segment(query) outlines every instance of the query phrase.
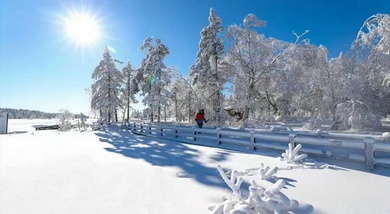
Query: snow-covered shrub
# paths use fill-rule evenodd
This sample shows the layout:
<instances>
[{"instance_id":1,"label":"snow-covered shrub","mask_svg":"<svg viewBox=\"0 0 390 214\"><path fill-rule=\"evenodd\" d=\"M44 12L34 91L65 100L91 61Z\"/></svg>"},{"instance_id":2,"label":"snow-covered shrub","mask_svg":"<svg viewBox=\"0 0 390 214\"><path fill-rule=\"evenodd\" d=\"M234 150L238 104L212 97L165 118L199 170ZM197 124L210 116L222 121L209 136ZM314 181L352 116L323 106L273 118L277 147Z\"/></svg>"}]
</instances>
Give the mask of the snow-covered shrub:
<instances>
[{"instance_id":1,"label":"snow-covered shrub","mask_svg":"<svg viewBox=\"0 0 390 214\"><path fill-rule=\"evenodd\" d=\"M310 130L314 130L320 128L322 124L321 125L321 120L317 118L313 118L315 119L311 119L306 123L305 124L302 128L305 129Z\"/></svg>"},{"instance_id":2,"label":"snow-covered shrub","mask_svg":"<svg viewBox=\"0 0 390 214\"><path fill-rule=\"evenodd\" d=\"M352 100L348 100L348 101L341 103L336 106L336 125L332 128L337 130L348 129L354 129L359 130L365 128L377 128L381 126L381 123L378 117L371 112L369 108L364 102Z\"/></svg>"},{"instance_id":3,"label":"snow-covered shrub","mask_svg":"<svg viewBox=\"0 0 390 214\"><path fill-rule=\"evenodd\" d=\"M386 142L390 142L390 132L385 132L381 135L383 136L383 140Z\"/></svg>"},{"instance_id":4,"label":"snow-covered shrub","mask_svg":"<svg viewBox=\"0 0 390 214\"><path fill-rule=\"evenodd\" d=\"M66 131L71 129L72 125L71 126L71 121L73 117L73 115L69 112L70 111L66 109L62 109L60 110L59 119L59 130L62 131Z\"/></svg>"},{"instance_id":5,"label":"snow-covered shrub","mask_svg":"<svg viewBox=\"0 0 390 214\"><path fill-rule=\"evenodd\" d=\"M288 127L276 126L272 126L271 129L272 132L285 132L292 131L292 129Z\"/></svg>"},{"instance_id":6,"label":"snow-covered shrub","mask_svg":"<svg viewBox=\"0 0 390 214\"><path fill-rule=\"evenodd\" d=\"M291 200L284 194L281 191L287 183L283 179L279 179L275 184L265 180L261 180L257 183L255 180L251 180L249 188L249 195L247 198L243 198L238 190L242 182L242 178L234 169L231 174L231 179L229 179L219 164L217 168L225 182L233 191L233 197L227 199L220 203L209 206L209 210L214 214L261 214L276 213L296 213L305 209L307 213L313 210L313 206L300 207L299 203L295 200Z\"/></svg>"},{"instance_id":7,"label":"snow-covered shrub","mask_svg":"<svg viewBox=\"0 0 390 214\"><path fill-rule=\"evenodd\" d=\"M302 154L298 155L299 150L303 147L301 146L303 145L299 144L294 148L294 147L293 143L289 143L288 146L289 146L285 153L282 153L282 158L280 158L284 161L288 161L286 162L290 163L302 161L302 160L307 157L307 154Z\"/></svg>"}]
</instances>

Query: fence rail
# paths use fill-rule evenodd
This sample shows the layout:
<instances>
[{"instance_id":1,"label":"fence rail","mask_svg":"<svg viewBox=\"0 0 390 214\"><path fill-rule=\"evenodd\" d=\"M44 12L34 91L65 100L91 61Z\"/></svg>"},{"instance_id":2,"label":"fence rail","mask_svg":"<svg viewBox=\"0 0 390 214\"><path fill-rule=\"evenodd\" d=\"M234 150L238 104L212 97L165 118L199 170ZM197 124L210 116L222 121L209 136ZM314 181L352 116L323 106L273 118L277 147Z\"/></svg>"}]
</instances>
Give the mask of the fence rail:
<instances>
[{"instance_id":1,"label":"fence rail","mask_svg":"<svg viewBox=\"0 0 390 214\"><path fill-rule=\"evenodd\" d=\"M340 135L324 134L288 131L262 130L246 130L242 131L226 130L218 128L214 129L187 127L164 125L136 123L132 123L127 126L133 133L162 138L166 138L181 141L190 142L195 144L200 140L212 143L221 144L233 144L246 147L253 150L259 149L269 149L283 151L288 148L288 143L299 144L303 144L302 152L309 154L307 155L347 160L365 164L368 169L373 170L376 165L390 167L390 143L377 138L369 137L355 138L341 138Z\"/></svg>"}]
</instances>

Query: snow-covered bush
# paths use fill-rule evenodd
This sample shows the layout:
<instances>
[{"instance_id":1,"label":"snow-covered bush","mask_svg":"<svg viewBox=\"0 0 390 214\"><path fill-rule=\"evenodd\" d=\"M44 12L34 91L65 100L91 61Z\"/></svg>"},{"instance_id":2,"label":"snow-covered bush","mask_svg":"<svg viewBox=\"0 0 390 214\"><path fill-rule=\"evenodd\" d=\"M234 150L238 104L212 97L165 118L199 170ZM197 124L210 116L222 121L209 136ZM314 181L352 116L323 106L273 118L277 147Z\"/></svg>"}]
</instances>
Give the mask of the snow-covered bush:
<instances>
[{"instance_id":1,"label":"snow-covered bush","mask_svg":"<svg viewBox=\"0 0 390 214\"><path fill-rule=\"evenodd\" d=\"M376 128L381 126L381 123L378 117L371 112L369 108L364 102L352 100L348 100L348 101L341 103L336 106L336 123L333 129L339 130L348 129L352 129L359 130L365 128Z\"/></svg>"},{"instance_id":2,"label":"snow-covered bush","mask_svg":"<svg viewBox=\"0 0 390 214\"><path fill-rule=\"evenodd\" d=\"M230 180L219 164L217 168L223 179L232 190L233 192L233 197L228 198L220 203L209 206L209 210L214 214L247 214L290 213L295 213L304 209L308 212L312 211L313 207L309 205L305 207L299 205L298 201L289 199L286 195L281 192L281 191L287 183L283 179L279 179L275 184L265 180L261 180L258 182L251 180L249 188L249 195L247 198L243 198L239 190L243 179L234 169L231 173L231 177ZM266 170L270 172L277 172L273 170Z\"/></svg>"},{"instance_id":3,"label":"snow-covered bush","mask_svg":"<svg viewBox=\"0 0 390 214\"><path fill-rule=\"evenodd\" d=\"M293 143L289 143L288 146L289 146L285 153L282 153L282 158L280 158L284 161L288 161L286 162L290 163L302 161L302 160L307 157L307 154L302 154L298 155L299 150L303 147L301 146L303 145L299 144L294 148L294 147Z\"/></svg>"},{"instance_id":4,"label":"snow-covered bush","mask_svg":"<svg viewBox=\"0 0 390 214\"><path fill-rule=\"evenodd\" d=\"M62 109L60 110L59 119L59 130L62 131L66 131L71 129L72 128L71 121L73 117L73 115L69 112L70 111L66 109Z\"/></svg>"},{"instance_id":5,"label":"snow-covered bush","mask_svg":"<svg viewBox=\"0 0 390 214\"><path fill-rule=\"evenodd\" d=\"M314 119L310 119L307 123L304 124L302 128L305 129L310 130L314 130L320 128L321 128L322 122L319 118L312 118Z\"/></svg>"},{"instance_id":6,"label":"snow-covered bush","mask_svg":"<svg viewBox=\"0 0 390 214\"><path fill-rule=\"evenodd\" d=\"M386 142L390 142L390 132L385 132L381 135L383 136L383 140Z\"/></svg>"},{"instance_id":7,"label":"snow-covered bush","mask_svg":"<svg viewBox=\"0 0 390 214\"><path fill-rule=\"evenodd\" d=\"M271 129L272 132L285 132L292 131L292 129L288 127L276 126L272 126Z\"/></svg>"}]
</instances>

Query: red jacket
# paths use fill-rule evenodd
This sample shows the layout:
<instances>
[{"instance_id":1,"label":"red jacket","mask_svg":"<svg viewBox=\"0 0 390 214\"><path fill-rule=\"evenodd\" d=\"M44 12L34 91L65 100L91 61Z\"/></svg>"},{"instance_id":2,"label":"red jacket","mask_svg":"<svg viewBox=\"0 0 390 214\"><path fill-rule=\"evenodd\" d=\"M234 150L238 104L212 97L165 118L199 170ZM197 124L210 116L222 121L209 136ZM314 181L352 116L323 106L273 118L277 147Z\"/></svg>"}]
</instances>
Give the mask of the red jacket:
<instances>
[{"instance_id":1,"label":"red jacket","mask_svg":"<svg viewBox=\"0 0 390 214\"><path fill-rule=\"evenodd\" d=\"M201 120L205 120L204 114L200 113L197 113L195 119L196 121Z\"/></svg>"}]
</instances>

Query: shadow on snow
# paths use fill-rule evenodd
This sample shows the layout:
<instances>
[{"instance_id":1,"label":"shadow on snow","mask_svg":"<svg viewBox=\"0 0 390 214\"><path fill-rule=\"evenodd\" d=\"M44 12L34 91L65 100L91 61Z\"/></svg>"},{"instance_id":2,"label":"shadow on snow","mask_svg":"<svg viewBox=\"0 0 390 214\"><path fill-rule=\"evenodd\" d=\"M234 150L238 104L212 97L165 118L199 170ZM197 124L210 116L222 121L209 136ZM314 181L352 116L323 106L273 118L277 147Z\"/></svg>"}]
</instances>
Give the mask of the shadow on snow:
<instances>
[{"instance_id":1,"label":"shadow on snow","mask_svg":"<svg viewBox=\"0 0 390 214\"><path fill-rule=\"evenodd\" d=\"M129 158L142 159L155 166L170 167L177 167L181 169L176 174L178 178L190 178L194 179L200 183L207 185L226 188L227 186L223 181L216 168L207 166L200 162L199 157L200 151L185 144L171 140L159 139L134 134L117 126L112 126L95 133L99 137L101 142L109 143L115 147L113 148L105 148L107 151L117 153ZM229 153L223 151L219 151L214 155L208 158L216 164L219 162L227 159Z\"/></svg>"}]
</instances>

